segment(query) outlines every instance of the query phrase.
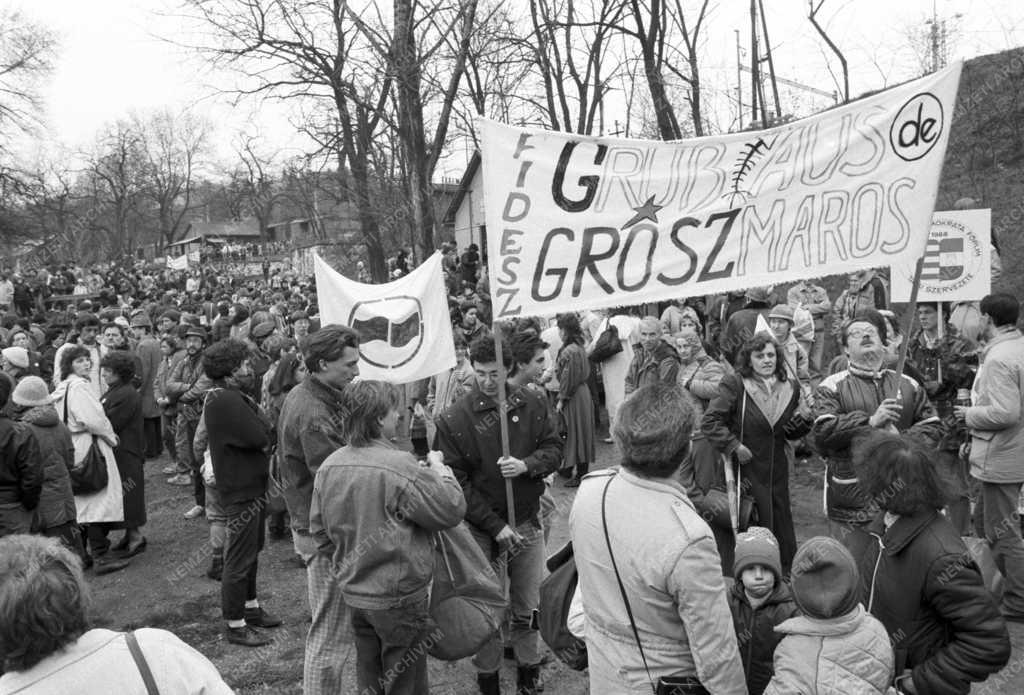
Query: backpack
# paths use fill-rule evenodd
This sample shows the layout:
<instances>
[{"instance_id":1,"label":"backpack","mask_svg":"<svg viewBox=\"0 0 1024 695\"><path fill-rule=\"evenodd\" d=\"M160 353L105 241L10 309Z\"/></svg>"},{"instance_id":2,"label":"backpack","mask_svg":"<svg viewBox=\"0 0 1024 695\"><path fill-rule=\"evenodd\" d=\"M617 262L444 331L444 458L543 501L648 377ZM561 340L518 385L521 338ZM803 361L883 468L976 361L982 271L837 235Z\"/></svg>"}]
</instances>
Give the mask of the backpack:
<instances>
[{"instance_id":1,"label":"backpack","mask_svg":"<svg viewBox=\"0 0 1024 695\"><path fill-rule=\"evenodd\" d=\"M560 660L574 670L581 671L587 668L588 662L586 643L571 633L568 628L567 623L571 602L578 583L578 574L571 541L566 546L547 560L547 567L550 573L541 583L538 617L539 629L542 640Z\"/></svg>"}]
</instances>

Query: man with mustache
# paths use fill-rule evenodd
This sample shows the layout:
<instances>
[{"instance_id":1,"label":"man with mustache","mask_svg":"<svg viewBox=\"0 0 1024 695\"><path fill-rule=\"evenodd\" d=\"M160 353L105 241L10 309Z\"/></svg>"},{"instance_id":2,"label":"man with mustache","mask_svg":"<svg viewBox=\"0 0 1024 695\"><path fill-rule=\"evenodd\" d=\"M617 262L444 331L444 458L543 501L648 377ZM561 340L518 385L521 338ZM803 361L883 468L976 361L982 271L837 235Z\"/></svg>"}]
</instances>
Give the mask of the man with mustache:
<instances>
[{"instance_id":1,"label":"man with mustache","mask_svg":"<svg viewBox=\"0 0 1024 695\"><path fill-rule=\"evenodd\" d=\"M849 360L849 367L821 381L816 393L815 421L810 435L826 462L826 503L831 534L848 545L850 534L863 535L862 527L874 518L880 508L879 501L864 493L853 471L851 451L856 438L877 429L917 435L936 446L942 436L943 426L922 385L913 379L884 367L886 327L884 319L876 310L865 310L842 326L840 335L842 345Z\"/></svg>"}]
</instances>

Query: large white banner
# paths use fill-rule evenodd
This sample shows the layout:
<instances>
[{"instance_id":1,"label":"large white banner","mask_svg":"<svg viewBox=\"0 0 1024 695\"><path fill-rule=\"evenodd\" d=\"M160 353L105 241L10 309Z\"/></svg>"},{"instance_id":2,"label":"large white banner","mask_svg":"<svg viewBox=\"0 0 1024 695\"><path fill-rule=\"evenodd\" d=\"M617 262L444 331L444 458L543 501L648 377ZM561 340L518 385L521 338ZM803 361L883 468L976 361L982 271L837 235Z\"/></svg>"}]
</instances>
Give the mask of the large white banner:
<instances>
[{"instance_id":1,"label":"large white banner","mask_svg":"<svg viewBox=\"0 0 1024 695\"><path fill-rule=\"evenodd\" d=\"M975 210L943 211L934 213L927 243L917 297L918 301L978 301L991 292L991 212L988 208ZM917 263L893 265L891 273L892 299L897 302L909 301Z\"/></svg>"},{"instance_id":2,"label":"large white banner","mask_svg":"<svg viewBox=\"0 0 1024 695\"><path fill-rule=\"evenodd\" d=\"M362 284L349 279L334 270L317 254L312 254L321 324L338 323L351 327L360 334L360 378L382 380L401 384L428 377L455 366L456 359L442 271L441 253L437 252L409 274L393 282L377 285Z\"/></svg>"},{"instance_id":3,"label":"large white banner","mask_svg":"<svg viewBox=\"0 0 1024 695\"><path fill-rule=\"evenodd\" d=\"M180 255L182 256L174 257L168 256L166 259L166 265L169 270L187 270L189 266L189 260L187 255Z\"/></svg>"},{"instance_id":4,"label":"large white banner","mask_svg":"<svg viewBox=\"0 0 1024 695\"><path fill-rule=\"evenodd\" d=\"M491 294L495 319L634 304L716 293L916 260L924 251L948 138L962 62L945 70L803 120L767 130L671 142L595 138L481 121L484 195Z\"/></svg>"}]
</instances>

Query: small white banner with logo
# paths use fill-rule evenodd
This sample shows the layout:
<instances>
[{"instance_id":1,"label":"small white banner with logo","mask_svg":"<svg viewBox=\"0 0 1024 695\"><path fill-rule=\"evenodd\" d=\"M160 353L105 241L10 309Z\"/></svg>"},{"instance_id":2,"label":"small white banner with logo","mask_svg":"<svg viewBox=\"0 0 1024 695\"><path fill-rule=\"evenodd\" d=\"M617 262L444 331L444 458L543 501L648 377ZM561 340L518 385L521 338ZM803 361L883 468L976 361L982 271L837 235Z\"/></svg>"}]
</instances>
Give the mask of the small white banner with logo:
<instances>
[{"instance_id":1,"label":"small white banner with logo","mask_svg":"<svg viewBox=\"0 0 1024 695\"><path fill-rule=\"evenodd\" d=\"M495 319L645 303L716 293L916 260L923 254L945 154L962 62L936 73L796 122L765 130L670 142L588 137L569 133L517 128L481 119L484 197L491 296Z\"/></svg>"},{"instance_id":2,"label":"small white banner with logo","mask_svg":"<svg viewBox=\"0 0 1024 695\"><path fill-rule=\"evenodd\" d=\"M991 211L987 209L955 211L941 211L934 213L923 262L917 299L921 301L978 301L991 292ZM893 266L891 276L893 302L909 302L917 262Z\"/></svg>"},{"instance_id":3,"label":"small white banner with logo","mask_svg":"<svg viewBox=\"0 0 1024 695\"><path fill-rule=\"evenodd\" d=\"M442 271L442 256L438 251L406 276L385 284L362 284L349 279L334 270L317 254L312 254L321 324L336 323L352 327L360 336L360 378L381 380L401 384L425 378L454 367L456 363L454 344Z\"/></svg>"}]
</instances>

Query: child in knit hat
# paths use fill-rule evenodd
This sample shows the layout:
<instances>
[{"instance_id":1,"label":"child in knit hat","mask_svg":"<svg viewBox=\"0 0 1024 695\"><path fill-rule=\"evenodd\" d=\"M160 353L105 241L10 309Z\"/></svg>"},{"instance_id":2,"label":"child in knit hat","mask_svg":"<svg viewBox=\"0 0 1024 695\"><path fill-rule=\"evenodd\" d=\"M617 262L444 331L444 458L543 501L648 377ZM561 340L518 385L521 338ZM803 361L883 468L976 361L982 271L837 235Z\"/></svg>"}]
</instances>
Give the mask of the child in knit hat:
<instances>
[{"instance_id":1,"label":"child in knit hat","mask_svg":"<svg viewBox=\"0 0 1024 695\"><path fill-rule=\"evenodd\" d=\"M788 586L783 580L778 541L769 529L761 527L750 527L746 532L738 535L735 542L734 581L726 588L732 614L747 684L750 695L761 695L771 678L773 671L773 654L782 636L774 631L776 626L799 613Z\"/></svg>"},{"instance_id":2,"label":"child in knit hat","mask_svg":"<svg viewBox=\"0 0 1024 695\"><path fill-rule=\"evenodd\" d=\"M773 676L764 695L842 693L846 695L890 695L896 692L891 686L894 673L894 657L888 634L882 624L865 610L859 602L861 587L857 566L850 552L837 540L827 537L815 537L802 544L794 557L791 579L793 597L803 615L789 619L776 628L784 637L775 652Z\"/></svg>"}]
</instances>

